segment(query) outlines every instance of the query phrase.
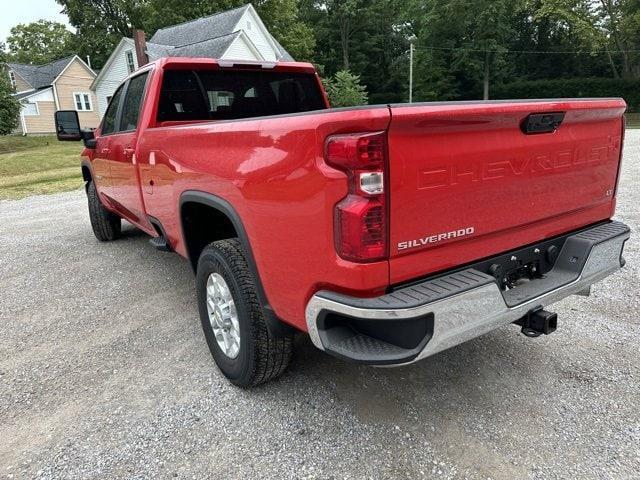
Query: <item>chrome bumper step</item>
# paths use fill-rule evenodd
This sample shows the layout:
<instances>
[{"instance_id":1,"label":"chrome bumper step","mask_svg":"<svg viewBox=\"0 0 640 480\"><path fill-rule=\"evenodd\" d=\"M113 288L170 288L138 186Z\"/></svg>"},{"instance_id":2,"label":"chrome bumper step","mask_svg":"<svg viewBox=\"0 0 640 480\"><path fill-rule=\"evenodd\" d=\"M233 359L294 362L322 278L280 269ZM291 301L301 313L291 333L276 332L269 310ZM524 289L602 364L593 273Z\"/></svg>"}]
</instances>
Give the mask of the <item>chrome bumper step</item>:
<instances>
[{"instance_id":1,"label":"chrome bumper step","mask_svg":"<svg viewBox=\"0 0 640 480\"><path fill-rule=\"evenodd\" d=\"M573 294L578 294L621 268L624 264L622 253L625 243L630 237L630 228L619 222L611 222L587 229L567 237L552 269L543 277L506 291L500 289L494 277L470 267L402 288L377 298L362 299L328 291L317 292L307 304L306 313L307 326L313 343L319 348L339 357L362 363L382 365L398 365L416 361L479 336L501 326L517 321L534 309L545 307Z\"/></svg>"}]
</instances>

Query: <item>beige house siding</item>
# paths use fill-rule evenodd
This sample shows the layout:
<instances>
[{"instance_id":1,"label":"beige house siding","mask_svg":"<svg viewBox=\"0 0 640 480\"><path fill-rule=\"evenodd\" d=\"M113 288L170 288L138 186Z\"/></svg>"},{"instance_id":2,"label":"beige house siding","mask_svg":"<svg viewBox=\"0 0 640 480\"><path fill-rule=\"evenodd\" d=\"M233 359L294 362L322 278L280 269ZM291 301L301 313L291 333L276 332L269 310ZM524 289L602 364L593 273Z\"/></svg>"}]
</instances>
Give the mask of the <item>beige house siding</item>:
<instances>
[{"instance_id":1,"label":"beige house siding","mask_svg":"<svg viewBox=\"0 0 640 480\"><path fill-rule=\"evenodd\" d=\"M91 95L92 111L78 111L81 127L88 127L93 128L97 127L100 121L97 106L97 99L95 93L90 90L90 86L94 80L95 76L84 67L76 57L71 63L54 83L55 91L58 101L60 110L75 110L76 108L74 97L74 93L87 93Z\"/></svg>"},{"instance_id":2,"label":"beige house siding","mask_svg":"<svg viewBox=\"0 0 640 480\"><path fill-rule=\"evenodd\" d=\"M39 113L37 116L23 116L26 126L27 134L32 134L55 133L54 114L56 110L55 106L55 102L36 102Z\"/></svg>"},{"instance_id":3,"label":"beige house siding","mask_svg":"<svg viewBox=\"0 0 640 480\"><path fill-rule=\"evenodd\" d=\"M15 80L16 84L15 91L17 92L21 92L34 89L24 80L24 79L14 72Z\"/></svg>"}]
</instances>

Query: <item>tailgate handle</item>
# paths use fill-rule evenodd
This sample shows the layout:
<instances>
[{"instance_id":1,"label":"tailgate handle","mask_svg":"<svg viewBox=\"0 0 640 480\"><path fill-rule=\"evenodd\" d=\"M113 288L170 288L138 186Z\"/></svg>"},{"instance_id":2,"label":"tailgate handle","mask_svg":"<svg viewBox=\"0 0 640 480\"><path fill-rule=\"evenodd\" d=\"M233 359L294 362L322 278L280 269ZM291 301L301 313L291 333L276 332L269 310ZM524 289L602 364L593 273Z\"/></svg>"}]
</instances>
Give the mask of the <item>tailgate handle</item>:
<instances>
[{"instance_id":1,"label":"tailgate handle","mask_svg":"<svg viewBox=\"0 0 640 480\"><path fill-rule=\"evenodd\" d=\"M524 134L532 134L553 133L559 128L563 121L565 116L565 112L553 112L551 113L547 113L531 114L523 121L521 127Z\"/></svg>"}]
</instances>

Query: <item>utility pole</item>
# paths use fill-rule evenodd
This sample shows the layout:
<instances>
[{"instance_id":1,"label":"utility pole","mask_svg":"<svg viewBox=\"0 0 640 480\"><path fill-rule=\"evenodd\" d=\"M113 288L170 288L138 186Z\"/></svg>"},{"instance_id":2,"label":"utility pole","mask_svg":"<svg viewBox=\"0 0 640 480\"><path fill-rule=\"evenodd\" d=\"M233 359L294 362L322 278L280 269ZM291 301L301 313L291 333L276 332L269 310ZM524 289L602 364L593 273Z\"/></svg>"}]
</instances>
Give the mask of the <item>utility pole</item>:
<instances>
[{"instance_id":1,"label":"utility pole","mask_svg":"<svg viewBox=\"0 0 640 480\"><path fill-rule=\"evenodd\" d=\"M409 83L409 103L413 103L413 68L414 48L414 38L411 39L410 48L410 62Z\"/></svg>"},{"instance_id":2,"label":"utility pole","mask_svg":"<svg viewBox=\"0 0 640 480\"><path fill-rule=\"evenodd\" d=\"M484 89L483 100L489 100L490 69L491 53L488 49L485 53L484 77L483 86L484 84Z\"/></svg>"}]
</instances>

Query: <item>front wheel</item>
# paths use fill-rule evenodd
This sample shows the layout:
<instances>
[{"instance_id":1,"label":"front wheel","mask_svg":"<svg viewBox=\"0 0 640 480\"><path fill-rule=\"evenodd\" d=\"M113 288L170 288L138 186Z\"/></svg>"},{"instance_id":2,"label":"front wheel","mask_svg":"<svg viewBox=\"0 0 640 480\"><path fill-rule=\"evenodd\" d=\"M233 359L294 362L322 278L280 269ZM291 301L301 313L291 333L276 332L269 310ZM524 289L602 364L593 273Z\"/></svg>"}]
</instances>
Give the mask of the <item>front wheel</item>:
<instances>
[{"instance_id":1,"label":"front wheel","mask_svg":"<svg viewBox=\"0 0 640 480\"><path fill-rule=\"evenodd\" d=\"M101 241L112 241L119 237L121 232L121 218L105 209L99 198L94 182L90 181L87 186L87 195L90 220L93 231L96 238Z\"/></svg>"},{"instance_id":2,"label":"front wheel","mask_svg":"<svg viewBox=\"0 0 640 480\"><path fill-rule=\"evenodd\" d=\"M196 279L199 311L204 332L211 354L222 373L235 385L246 388L260 384L275 378L282 374L288 366L292 351L292 336L277 338L271 334L267 326L263 309L256 292L255 280L250 271L238 238L213 242L203 250L198 262Z\"/></svg>"}]
</instances>

